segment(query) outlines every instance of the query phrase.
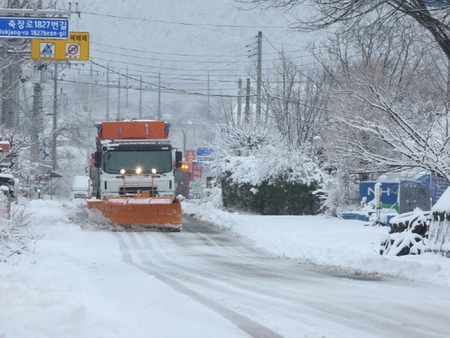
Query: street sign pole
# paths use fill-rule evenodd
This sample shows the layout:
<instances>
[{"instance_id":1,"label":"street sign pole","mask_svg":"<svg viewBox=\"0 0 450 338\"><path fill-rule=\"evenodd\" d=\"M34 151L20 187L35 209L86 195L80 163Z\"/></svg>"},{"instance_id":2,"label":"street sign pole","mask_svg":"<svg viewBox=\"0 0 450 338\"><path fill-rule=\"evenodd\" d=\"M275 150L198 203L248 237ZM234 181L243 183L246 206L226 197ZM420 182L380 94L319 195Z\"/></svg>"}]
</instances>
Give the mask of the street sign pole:
<instances>
[{"instance_id":1,"label":"street sign pole","mask_svg":"<svg viewBox=\"0 0 450 338\"><path fill-rule=\"evenodd\" d=\"M42 0L37 0L38 9L31 9L15 8L17 4L12 4L10 8L0 8L0 38L11 39L32 39L39 38L68 39L70 34L69 21L68 19L73 12L80 16L78 9L78 3L76 3L76 11L71 11L71 2L69 2L69 11L53 10L42 10ZM40 81L34 83L34 94L35 98L33 104L33 121L32 138L36 145L32 147L32 157L36 164L39 160L39 135L41 131L39 124L42 101L42 87ZM3 42L3 58L5 58L5 54L10 52L9 42ZM2 121L4 115L8 113L2 106ZM34 189L34 178L30 182L30 188ZM30 177L35 177L35 169L32 169ZM70 53L77 57L78 55L72 48ZM40 64L36 62L35 67L40 71ZM5 75L2 80L5 85ZM7 87L11 86L11 82L9 82ZM15 53L14 48L10 49Z\"/></svg>"}]
</instances>

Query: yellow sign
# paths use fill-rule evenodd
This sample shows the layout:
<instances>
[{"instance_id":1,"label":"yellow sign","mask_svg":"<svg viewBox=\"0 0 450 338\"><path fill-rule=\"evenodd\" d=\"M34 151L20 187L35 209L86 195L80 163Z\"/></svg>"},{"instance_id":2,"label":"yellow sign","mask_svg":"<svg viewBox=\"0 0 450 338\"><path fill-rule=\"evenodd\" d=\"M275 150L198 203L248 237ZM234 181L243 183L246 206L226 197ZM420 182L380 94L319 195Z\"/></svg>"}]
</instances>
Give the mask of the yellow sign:
<instances>
[{"instance_id":1,"label":"yellow sign","mask_svg":"<svg viewBox=\"0 0 450 338\"><path fill-rule=\"evenodd\" d=\"M37 60L60 61L89 61L89 32L70 32L69 38L65 40L57 39L31 39L31 58Z\"/></svg>"}]
</instances>

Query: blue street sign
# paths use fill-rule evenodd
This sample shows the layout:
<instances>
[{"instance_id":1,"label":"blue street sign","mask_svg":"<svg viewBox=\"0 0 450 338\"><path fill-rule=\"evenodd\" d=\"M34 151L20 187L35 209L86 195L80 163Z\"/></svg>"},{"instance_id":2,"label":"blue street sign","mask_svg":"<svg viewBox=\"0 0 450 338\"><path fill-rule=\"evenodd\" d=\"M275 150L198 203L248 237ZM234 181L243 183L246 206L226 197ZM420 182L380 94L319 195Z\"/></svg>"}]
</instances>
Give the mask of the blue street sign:
<instances>
[{"instance_id":1,"label":"blue street sign","mask_svg":"<svg viewBox=\"0 0 450 338\"><path fill-rule=\"evenodd\" d=\"M196 150L196 157L211 157L212 153L213 155L214 150L210 148L200 148Z\"/></svg>"},{"instance_id":2,"label":"blue street sign","mask_svg":"<svg viewBox=\"0 0 450 338\"><path fill-rule=\"evenodd\" d=\"M213 161L207 160L197 160L197 166L202 167L206 167L204 166L208 167L211 166L212 162Z\"/></svg>"},{"instance_id":3,"label":"blue street sign","mask_svg":"<svg viewBox=\"0 0 450 338\"><path fill-rule=\"evenodd\" d=\"M69 20L66 18L42 18L20 17L0 17L0 37L9 38L43 38L62 39L66 39L70 37L69 24Z\"/></svg>"},{"instance_id":4,"label":"blue street sign","mask_svg":"<svg viewBox=\"0 0 450 338\"><path fill-rule=\"evenodd\" d=\"M50 167L53 168L53 161L51 160L42 160L41 163L42 166Z\"/></svg>"}]
</instances>

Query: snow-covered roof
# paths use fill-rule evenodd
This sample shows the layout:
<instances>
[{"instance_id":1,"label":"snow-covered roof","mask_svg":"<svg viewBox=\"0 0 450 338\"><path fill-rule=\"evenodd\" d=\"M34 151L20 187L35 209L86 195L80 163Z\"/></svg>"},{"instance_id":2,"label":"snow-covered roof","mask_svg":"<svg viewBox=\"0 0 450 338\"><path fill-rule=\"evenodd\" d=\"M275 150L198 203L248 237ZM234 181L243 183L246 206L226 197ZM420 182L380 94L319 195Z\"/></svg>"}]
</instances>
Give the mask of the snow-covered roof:
<instances>
[{"instance_id":1,"label":"snow-covered roof","mask_svg":"<svg viewBox=\"0 0 450 338\"><path fill-rule=\"evenodd\" d=\"M433 207L432 210L432 212L441 212L450 211L450 188L447 188L446 190L439 199Z\"/></svg>"},{"instance_id":2,"label":"snow-covered roof","mask_svg":"<svg viewBox=\"0 0 450 338\"><path fill-rule=\"evenodd\" d=\"M379 177L378 181L383 182L390 182L413 181L423 181L425 176L428 176L430 173L421 169L410 169L412 170L397 172L392 172L384 174Z\"/></svg>"}]
</instances>

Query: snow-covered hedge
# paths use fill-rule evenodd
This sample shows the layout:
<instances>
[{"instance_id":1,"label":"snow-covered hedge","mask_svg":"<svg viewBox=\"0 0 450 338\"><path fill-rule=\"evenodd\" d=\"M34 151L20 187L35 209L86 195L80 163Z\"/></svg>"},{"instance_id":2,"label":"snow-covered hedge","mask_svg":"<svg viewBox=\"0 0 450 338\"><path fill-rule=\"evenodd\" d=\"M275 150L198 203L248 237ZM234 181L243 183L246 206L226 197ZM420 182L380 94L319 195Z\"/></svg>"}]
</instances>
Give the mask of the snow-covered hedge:
<instances>
[{"instance_id":1,"label":"snow-covered hedge","mask_svg":"<svg viewBox=\"0 0 450 338\"><path fill-rule=\"evenodd\" d=\"M225 177L235 184L249 184L253 186L258 186L265 182L272 184L280 180L289 183L295 183L309 185L327 180L328 177L311 158L311 149L306 147L300 148L287 143L269 129L251 126L229 128L229 133L214 145L215 155L212 167L213 174L217 177Z\"/></svg>"},{"instance_id":2,"label":"snow-covered hedge","mask_svg":"<svg viewBox=\"0 0 450 338\"><path fill-rule=\"evenodd\" d=\"M223 206L228 209L236 209L264 215L291 215L314 214L316 210L314 196L312 193L315 189L315 185L308 186L300 183L287 183L283 181L275 182L271 184L264 182L257 186L253 186L249 184L234 184L225 178L221 182Z\"/></svg>"},{"instance_id":3,"label":"snow-covered hedge","mask_svg":"<svg viewBox=\"0 0 450 338\"><path fill-rule=\"evenodd\" d=\"M216 173L222 176L229 172L228 179L236 184L249 184L253 186L258 186L265 182L272 184L281 179L287 183L299 183L309 185L326 180L327 176L311 159L298 150L291 150L281 147L275 147L270 145L255 152L254 154L243 157L230 155L222 157L216 164Z\"/></svg>"},{"instance_id":4,"label":"snow-covered hedge","mask_svg":"<svg viewBox=\"0 0 450 338\"><path fill-rule=\"evenodd\" d=\"M268 129L250 126L230 128L228 135L224 135L222 140L215 145L215 155L212 167L212 174L221 182L225 207L242 208L253 212L269 214L298 214L309 213L314 199L312 192L330 178L311 158L311 148L305 147L294 147L276 136Z\"/></svg>"}]
</instances>

